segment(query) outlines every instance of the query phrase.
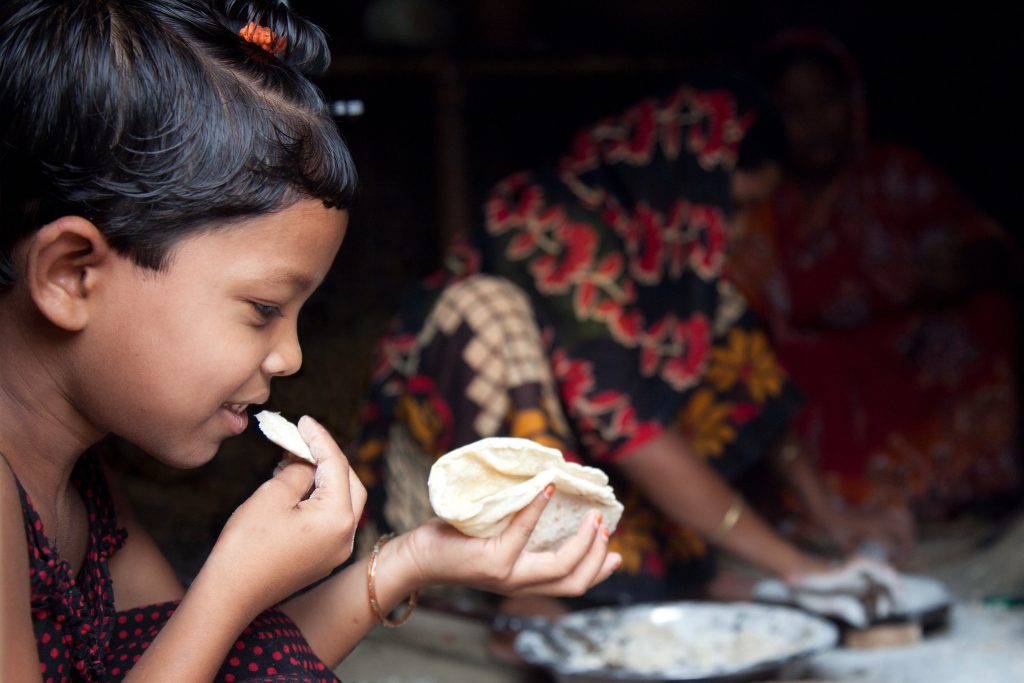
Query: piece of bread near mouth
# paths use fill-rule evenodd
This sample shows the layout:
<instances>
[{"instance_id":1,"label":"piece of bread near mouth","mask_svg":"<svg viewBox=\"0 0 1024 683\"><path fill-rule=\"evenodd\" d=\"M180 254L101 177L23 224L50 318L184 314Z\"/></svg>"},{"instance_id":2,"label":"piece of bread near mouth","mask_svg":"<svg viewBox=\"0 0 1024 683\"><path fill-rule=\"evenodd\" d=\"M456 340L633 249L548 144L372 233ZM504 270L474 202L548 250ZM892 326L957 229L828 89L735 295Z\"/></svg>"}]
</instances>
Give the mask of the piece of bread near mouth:
<instances>
[{"instance_id":1,"label":"piece of bread near mouth","mask_svg":"<svg viewBox=\"0 0 1024 683\"><path fill-rule=\"evenodd\" d=\"M292 423L278 413L265 410L255 415L260 429L269 440L297 457L314 465L318 464L308 446L302 437L296 425Z\"/></svg>"}]
</instances>

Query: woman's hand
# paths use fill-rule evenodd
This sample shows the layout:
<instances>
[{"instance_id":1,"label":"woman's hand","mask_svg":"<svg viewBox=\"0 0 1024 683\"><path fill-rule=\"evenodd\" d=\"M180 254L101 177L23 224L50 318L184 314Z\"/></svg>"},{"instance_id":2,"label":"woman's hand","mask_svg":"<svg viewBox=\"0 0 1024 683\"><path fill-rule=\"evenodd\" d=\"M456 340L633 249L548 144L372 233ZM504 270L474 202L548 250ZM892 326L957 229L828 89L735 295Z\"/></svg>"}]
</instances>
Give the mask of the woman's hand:
<instances>
[{"instance_id":1,"label":"woman's hand","mask_svg":"<svg viewBox=\"0 0 1024 683\"><path fill-rule=\"evenodd\" d=\"M857 552L896 562L906 559L912 548L914 539L914 524L912 514L906 510L892 509L880 511L858 511L854 510L834 511L821 520L822 527L845 553Z\"/></svg>"},{"instance_id":2,"label":"woman's hand","mask_svg":"<svg viewBox=\"0 0 1024 683\"><path fill-rule=\"evenodd\" d=\"M890 566L870 558L854 557L825 571L787 578L793 601L798 605L810 611L840 618L852 625L862 628L875 621L891 616L902 602L900 575Z\"/></svg>"},{"instance_id":3,"label":"woman's hand","mask_svg":"<svg viewBox=\"0 0 1024 683\"><path fill-rule=\"evenodd\" d=\"M466 536L437 517L396 540L396 554L414 567L418 585L456 584L505 595L578 596L609 576L621 563L621 556L607 550L608 533L595 510L587 514L578 530L555 550L541 552L525 551L526 543L550 498L550 493L543 492L515 516L504 532L493 538L477 538Z\"/></svg>"},{"instance_id":4,"label":"woman's hand","mask_svg":"<svg viewBox=\"0 0 1024 683\"><path fill-rule=\"evenodd\" d=\"M326 430L309 417L303 417L297 425L318 463L316 467L297 460L281 468L232 514L201 573L221 577L225 591L256 614L329 573L351 555L356 527L367 497L366 490L351 469L345 456Z\"/></svg>"},{"instance_id":5,"label":"woman's hand","mask_svg":"<svg viewBox=\"0 0 1024 683\"><path fill-rule=\"evenodd\" d=\"M848 509L845 505L836 502L828 491L820 472L812 462L799 438L792 433L780 449L777 464L782 474L800 497L814 525L826 534L845 553L859 552L881 558L898 561L906 557L912 548L914 537L913 516L907 508L876 511Z\"/></svg>"}]
</instances>

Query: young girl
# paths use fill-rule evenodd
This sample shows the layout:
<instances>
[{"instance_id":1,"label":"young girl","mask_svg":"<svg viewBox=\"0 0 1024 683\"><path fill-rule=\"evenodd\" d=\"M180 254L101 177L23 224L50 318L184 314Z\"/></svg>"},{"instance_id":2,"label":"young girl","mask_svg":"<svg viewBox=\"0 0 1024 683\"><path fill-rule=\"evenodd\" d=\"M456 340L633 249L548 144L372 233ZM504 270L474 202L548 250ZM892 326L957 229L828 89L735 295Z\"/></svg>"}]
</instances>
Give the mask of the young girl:
<instances>
[{"instance_id":1,"label":"young girl","mask_svg":"<svg viewBox=\"0 0 1024 683\"><path fill-rule=\"evenodd\" d=\"M368 562L356 563L296 598L281 602L346 561L367 493L326 431L307 417L299 425L319 465L288 464L232 515L201 571L186 592L131 512L114 479L88 450L108 432L130 440L164 463L195 468L212 458L222 440L245 429L248 409L267 400L271 378L295 373L301 362L295 322L302 304L326 274L343 237L355 177L350 158L316 90L301 73L328 63L324 36L279 4L222 0L218 12L205 0L25 0L0 9L0 520L0 680L334 680L330 671L377 622L394 623L388 614L428 583L455 583L506 594L579 594L608 576L620 560L610 553L596 512L556 553L529 553L522 549L551 492L538 497L501 536L489 540L466 538L436 519L387 543L379 541Z\"/></svg>"}]
</instances>

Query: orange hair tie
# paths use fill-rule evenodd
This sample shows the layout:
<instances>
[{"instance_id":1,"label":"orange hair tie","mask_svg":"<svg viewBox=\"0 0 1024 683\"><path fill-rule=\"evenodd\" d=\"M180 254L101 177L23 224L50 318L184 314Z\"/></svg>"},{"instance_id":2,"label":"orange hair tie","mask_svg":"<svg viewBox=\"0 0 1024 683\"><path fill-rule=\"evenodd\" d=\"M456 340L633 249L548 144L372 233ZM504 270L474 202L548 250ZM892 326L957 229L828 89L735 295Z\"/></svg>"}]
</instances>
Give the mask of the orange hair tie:
<instances>
[{"instance_id":1,"label":"orange hair tie","mask_svg":"<svg viewBox=\"0 0 1024 683\"><path fill-rule=\"evenodd\" d=\"M287 46L287 41L285 37L278 38L277 34L269 29L268 27L256 24L254 21L251 21L239 31L239 35L245 40L263 49L272 54L277 54L284 51Z\"/></svg>"}]
</instances>

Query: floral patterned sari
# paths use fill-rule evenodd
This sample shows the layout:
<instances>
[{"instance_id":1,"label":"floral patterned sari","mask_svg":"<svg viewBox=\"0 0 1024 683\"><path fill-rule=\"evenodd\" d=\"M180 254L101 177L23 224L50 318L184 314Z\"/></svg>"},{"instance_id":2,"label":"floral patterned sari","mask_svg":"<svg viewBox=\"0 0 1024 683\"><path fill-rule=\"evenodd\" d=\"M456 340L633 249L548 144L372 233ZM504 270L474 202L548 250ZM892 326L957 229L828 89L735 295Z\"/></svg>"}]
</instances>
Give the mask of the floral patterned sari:
<instances>
[{"instance_id":1,"label":"floral patterned sari","mask_svg":"<svg viewBox=\"0 0 1024 683\"><path fill-rule=\"evenodd\" d=\"M623 568L589 596L598 601L662 599L690 594L711 574L710 552L698 534L667 522L617 471L615 464L664 429L679 428L693 450L727 478L735 478L760 459L783 434L797 406L797 396L742 299L723 277L730 178L739 143L755 116L749 101L732 89L685 84L664 97L648 99L579 133L557 169L513 174L496 185L485 204L485 223L474 243L460 241L449 250L448 269L417 287L381 344L364 434L357 450L361 476L374 492L369 505L380 525L408 527L428 512L415 499L431 462L449 449L488 435L524 436L560 448L568 457L607 470L626 511L610 546L624 557Z\"/></svg>"}]
</instances>

